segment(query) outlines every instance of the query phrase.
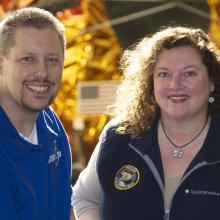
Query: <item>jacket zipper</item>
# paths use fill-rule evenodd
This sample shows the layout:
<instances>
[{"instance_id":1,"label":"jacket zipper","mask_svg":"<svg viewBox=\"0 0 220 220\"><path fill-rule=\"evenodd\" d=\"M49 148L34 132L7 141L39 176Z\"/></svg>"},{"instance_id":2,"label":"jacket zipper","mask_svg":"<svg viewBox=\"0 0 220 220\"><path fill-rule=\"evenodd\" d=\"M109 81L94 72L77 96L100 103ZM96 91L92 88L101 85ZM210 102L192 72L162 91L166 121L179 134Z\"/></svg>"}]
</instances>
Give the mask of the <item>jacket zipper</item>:
<instances>
[{"instance_id":1,"label":"jacket zipper","mask_svg":"<svg viewBox=\"0 0 220 220\"><path fill-rule=\"evenodd\" d=\"M169 209L165 209L165 211L164 220L169 220L171 207L172 207L172 203L174 196L179 188L180 188L181 185L184 181L186 179L195 171L202 167L209 165L211 165L215 164L220 163L220 161L216 161L216 162L209 163L205 161L204 161L200 163L195 166L187 173L186 174L180 182L180 183L176 189L172 197L169 205Z\"/></svg>"},{"instance_id":2,"label":"jacket zipper","mask_svg":"<svg viewBox=\"0 0 220 220\"><path fill-rule=\"evenodd\" d=\"M131 144L129 144L129 147L134 150L137 154L139 154L146 163L151 170L155 178L158 183L159 187L161 190L163 196L164 198L164 186L161 179L159 174L154 164L148 155L144 155L139 151ZM165 213L164 216L164 220L169 220L170 216L170 212L172 205L173 198L177 191L180 187L184 180L189 176L196 170L202 167L207 165L211 165L215 164L220 163L220 160L215 162L209 163L205 161L204 161L200 163L195 166L184 176L179 185L175 191L172 197L170 202L169 207L170 208L166 209L165 204L164 202L164 209Z\"/></svg>"},{"instance_id":3,"label":"jacket zipper","mask_svg":"<svg viewBox=\"0 0 220 220\"><path fill-rule=\"evenodd\" d=\"M169 218L169 214L170 210L169 209L165 209L165 211L164 220L168 220Z\"/></svg>"}]
</instances>

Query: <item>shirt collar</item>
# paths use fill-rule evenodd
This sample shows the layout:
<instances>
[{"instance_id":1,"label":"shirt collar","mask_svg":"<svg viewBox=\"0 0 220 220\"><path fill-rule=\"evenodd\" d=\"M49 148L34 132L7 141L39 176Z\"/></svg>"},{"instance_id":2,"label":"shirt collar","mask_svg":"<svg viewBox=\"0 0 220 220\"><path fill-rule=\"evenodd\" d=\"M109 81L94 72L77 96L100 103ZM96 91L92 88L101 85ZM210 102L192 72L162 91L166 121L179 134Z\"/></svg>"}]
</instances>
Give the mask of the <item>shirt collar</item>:
<instances>
[{"instance_id":1,"label":"shirt collar","mask_svg":"<svg viewBox=\"0 0 220 220\"><path fill-rule=\"evenodd\" d=\"M30 151L35 151L42 150L46 143L55 139L59 136L58 135L55 130L54 132L53 125L53 121L50 117L47 112L52 110L48 109L41 111L37 119L36 124L38 135L38 145L35 145L30 143L20 136L16 129L1 106L0 107L0 121L1 119L0 128L0 137L2 145L0 147L9 152L10 156L15 159L26 153Z\"/></svg>"}]
</instances>

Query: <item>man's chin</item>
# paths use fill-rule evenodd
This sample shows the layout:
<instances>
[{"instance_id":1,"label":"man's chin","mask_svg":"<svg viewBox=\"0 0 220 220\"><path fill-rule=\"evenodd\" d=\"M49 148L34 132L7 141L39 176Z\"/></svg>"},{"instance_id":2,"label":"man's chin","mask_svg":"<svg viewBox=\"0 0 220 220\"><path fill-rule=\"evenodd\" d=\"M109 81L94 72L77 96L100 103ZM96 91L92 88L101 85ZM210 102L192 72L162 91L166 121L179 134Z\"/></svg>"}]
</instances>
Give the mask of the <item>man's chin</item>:
<instances>
[{"instance_id":1,"label":"man's chin","mask_svg":"<svg viewBox=\"0 0 220 220\"><path fill-rule=\"evenodd\" d=\"M35 108L31 107L33 108L28 107L30 108L25 108L27 112L34 113L38 113L45 109L47 107L41 108Z\"/></svg>"},{"instance_id":2,"label":"man's chin","mask_svg":"<svg viewBox=\"0 0 220 220\"><path fill-rule=\"evenodd\" d=\"M23 106L27 112L34 113L38 113L43 110L47 108L47 106L48 108L50 104L46 104L46 105L37 106L31 105L23 105Z\"/></svg>"},{"instance_id":3,"label":"man's chin","mask_svg":"<svg viewBox=\"0 0 220 220\"><path fill-rule=\"evenodd\" d=\"M44 102L41 102L42 100L39 102L38 100L33 101L33 103L28 103L23 102L23 106L26 110L27 111L31 113L38 113L43 110L50 106L50 105L54 99L54 97L51 97L47 102L45 99Z\"/></svg>"}]
</instances>

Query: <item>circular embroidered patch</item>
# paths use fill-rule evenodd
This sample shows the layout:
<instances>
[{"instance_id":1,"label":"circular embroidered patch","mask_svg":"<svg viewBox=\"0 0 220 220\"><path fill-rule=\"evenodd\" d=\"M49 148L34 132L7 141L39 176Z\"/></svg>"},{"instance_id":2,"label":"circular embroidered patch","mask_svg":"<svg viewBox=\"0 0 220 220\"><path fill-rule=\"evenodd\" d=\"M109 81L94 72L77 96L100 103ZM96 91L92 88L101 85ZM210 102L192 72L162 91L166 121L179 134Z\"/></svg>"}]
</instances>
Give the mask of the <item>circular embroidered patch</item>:
<instances>
[{"instance_id":1,"label":"circular embroidered patch","mask_svg":"<svg viewBox=\"0 0 220 220\"><path fill-rule=\"evenodd\" d=\"M135 167L131 165L126 165L122 167L117 171L114 183L116 188L120 190L125 190L129 189L133 187L138 183L140 175L138 169Z\"/></svg>"}]
</instances>

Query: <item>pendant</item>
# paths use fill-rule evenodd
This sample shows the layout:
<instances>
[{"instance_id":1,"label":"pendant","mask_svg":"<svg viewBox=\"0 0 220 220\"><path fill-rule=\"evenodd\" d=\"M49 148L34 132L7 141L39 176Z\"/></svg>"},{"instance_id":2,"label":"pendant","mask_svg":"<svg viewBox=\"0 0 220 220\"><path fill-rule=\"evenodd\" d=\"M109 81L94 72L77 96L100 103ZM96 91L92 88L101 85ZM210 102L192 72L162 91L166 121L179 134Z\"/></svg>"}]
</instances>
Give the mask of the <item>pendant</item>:
<instances>
[{"instance_id":1,"label":"pendant","mask_svg":"<svg viewBox=\"0 0 220 220\"><path fill-rule=\"evenodd\" d=\"M179 148L177 148L173 150L173 156L176 158L181 158L183 155L183 150Z\"/></svg>"}]
</instances>

